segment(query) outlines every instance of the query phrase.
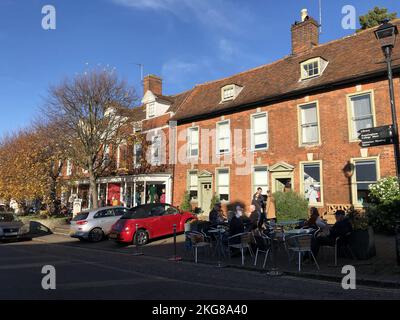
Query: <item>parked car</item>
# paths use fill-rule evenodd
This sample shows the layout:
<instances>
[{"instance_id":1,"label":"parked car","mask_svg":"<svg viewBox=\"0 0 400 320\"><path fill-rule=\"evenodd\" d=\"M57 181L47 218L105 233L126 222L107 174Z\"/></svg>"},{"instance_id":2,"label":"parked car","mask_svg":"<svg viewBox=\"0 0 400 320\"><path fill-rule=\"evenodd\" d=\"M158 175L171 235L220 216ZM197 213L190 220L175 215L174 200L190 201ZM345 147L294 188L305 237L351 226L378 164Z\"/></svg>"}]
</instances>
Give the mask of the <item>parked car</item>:
<instances>
[{"instance_id":1,"label":"parked car","mask_svg":"<svg viewBox=\"0 0 400 320\"><path fill-rule=\"evenodd\" d=\"M29 225L25 224L20 220L19 220L15 214L2 212L0 214L0 241L9 240L18 240L20 239L31 240L29 233Z\"/></svg>"},{"instance_id":2,"label":"parked car","mask_svg":"<svg viewBox=\"0 0 400 320\"><path fill-rule=\"evenodd\" d=\"M105 207L92 210L84 211L78 214L71 220L70 229L70 236L76 238L80 240L88 240L92 242L96 242L100 241L109 234L114 223L127 213L128 208L122 207Z\"/></svg>"},{"instance_id":3,"label":"parked car","mask_svg":"<svg viewBox=\"0 0 400 320\"><path fill-rule=\"evenodd\" d=\"M184 227L186 222L197 219L195 215L189 212L184 212L168 204L144 204L131 209L113 225L109 238L115 240L120 243L134 243L137 236L138 244L143 245L147 243L151 239L173 234L173 225L176 224L177 232L184 232ZM135 238L136 228L136 224L138 228L136 237Z\"/></svg>"}]
</instances>

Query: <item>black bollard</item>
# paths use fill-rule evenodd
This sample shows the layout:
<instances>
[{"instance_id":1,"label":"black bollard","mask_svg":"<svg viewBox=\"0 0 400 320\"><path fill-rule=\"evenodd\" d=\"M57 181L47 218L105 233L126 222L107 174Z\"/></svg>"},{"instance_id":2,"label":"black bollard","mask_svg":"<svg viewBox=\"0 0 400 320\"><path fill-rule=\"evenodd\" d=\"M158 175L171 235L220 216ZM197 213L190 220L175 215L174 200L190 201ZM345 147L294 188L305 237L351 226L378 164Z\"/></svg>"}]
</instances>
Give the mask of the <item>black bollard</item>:
<instances>
[{"instance_id":1,"label":"black bollard","mask_svg":"<svg viewBox=\"0 0 400 320\"><path fill-rule=\"evenodd\" d=\"M136 256L140 256L144 254L143 253L140 247L140 251L139 249L138 240L137 234L138 230L138 224L136 224L135 228L135 232L134 236L135 238L135 242L136 252L132 255Z\"/></svg>"},{"instance_id":2,"label":"black bollard","mask_svg":"<svg viewBox=\"0 0 400 320\"><path fill-rule=\"evenodd\" d=\"M173 226L174 245L174 256L170 258L169 257L169 261L176 261L174 262L181 261L182 259L182 258L177 256L176 239L176 234L177 230L176 227L177 227L175 223Z\"/></svg>"}]
</instances>

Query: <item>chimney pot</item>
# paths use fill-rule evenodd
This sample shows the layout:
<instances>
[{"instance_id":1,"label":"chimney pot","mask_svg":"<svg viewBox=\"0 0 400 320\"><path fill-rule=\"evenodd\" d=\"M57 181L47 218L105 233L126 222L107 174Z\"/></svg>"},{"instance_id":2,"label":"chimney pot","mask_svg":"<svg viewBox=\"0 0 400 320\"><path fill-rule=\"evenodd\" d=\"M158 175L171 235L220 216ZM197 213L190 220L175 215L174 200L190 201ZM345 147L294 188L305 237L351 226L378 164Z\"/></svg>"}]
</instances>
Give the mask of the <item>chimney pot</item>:
<instances>
[{"instance_id":1,"label":"chimney pot","mask_svg":"<svg viewBox=\"0 0 400 320\"><path fill-rule=\"evenodd\" d=\"M306 9L302 9L301 12L301 21L304 22L308 16L308 10Z\"/></svg>"}]
</instances>

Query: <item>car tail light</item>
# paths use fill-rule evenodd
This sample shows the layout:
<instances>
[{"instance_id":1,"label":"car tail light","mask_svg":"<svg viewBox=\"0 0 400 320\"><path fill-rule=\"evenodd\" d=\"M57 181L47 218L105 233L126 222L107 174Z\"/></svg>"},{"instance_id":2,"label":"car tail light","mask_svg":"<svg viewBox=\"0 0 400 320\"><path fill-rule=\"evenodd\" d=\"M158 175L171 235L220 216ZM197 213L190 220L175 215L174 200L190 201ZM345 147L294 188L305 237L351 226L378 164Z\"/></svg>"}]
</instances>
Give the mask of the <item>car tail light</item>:
<instances>
[{"instance_id":1,"label":"car tail light","mask_svg":"<svg viewBox=\"0 0 400 320\"><path fill-rule=\"evenodd\" d=\"M84 225L88 223L86 220L80 220L82 221L77 221L76 224L79 225Z\"/></svg>"}]
</instances>

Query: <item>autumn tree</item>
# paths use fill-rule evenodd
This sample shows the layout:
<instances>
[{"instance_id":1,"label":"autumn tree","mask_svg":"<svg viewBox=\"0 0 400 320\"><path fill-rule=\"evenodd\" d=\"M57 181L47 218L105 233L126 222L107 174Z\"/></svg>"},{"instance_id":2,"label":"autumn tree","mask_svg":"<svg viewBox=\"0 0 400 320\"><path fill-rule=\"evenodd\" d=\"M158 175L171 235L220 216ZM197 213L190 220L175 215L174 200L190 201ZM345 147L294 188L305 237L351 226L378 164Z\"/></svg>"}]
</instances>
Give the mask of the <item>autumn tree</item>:
<instances>
[{"instance_id":1,"label":"autumn tree","mask_svg":"<svg viewBox=\"0 0 400 320\"><path fill-rule=\"evenodd\" d=\"M389 13L387 8L385 8L375 7L375 8L371 10L366 14L362 16L359 17L361 27L362 28L358 31L368 29L373 27L378 26L383 23L385 19L391 20L396 18L397 17L397 13L393 12L394 13Z\"/></svg>"},{"instance_id":2,"label":"autumn tree","mask_svg":"<svg viewBox=\"0 0 400 320\"><path fill-rule=\"evenodd\" d=\"M111 163L110 158L106 156L108 148L118 146L126 137L126 126L131 120L126 114L136 100L136 95L133 88L129 88L125 82L118 79L115 73L95 70L71 79L67 79L59 85L50 88L48 101L44 110L51 122L61 123L65 130L65 136L70 142L71 158L75 166L87 171L90 185L89 193L91 206L97 208L98 193L96 183L97 179Z\"/></svg>"},{"instance_id":3,"label":"autumn tree","mask_svg":"<svg viewBox=\"0 0 400 320\"><path fill-rule=\"evenodd\" d=\"M50 124L41 122L4 138L0 144L0 197L7 199L14 199L21 203L27 200L38 199L42 199L47 206L50 214L55 213L56 209L57 190L60 190L62 181L61 176L61 171L68 152L68 147L62 138L59 125L55 123Z\"/></svg>"}]
</instances>

